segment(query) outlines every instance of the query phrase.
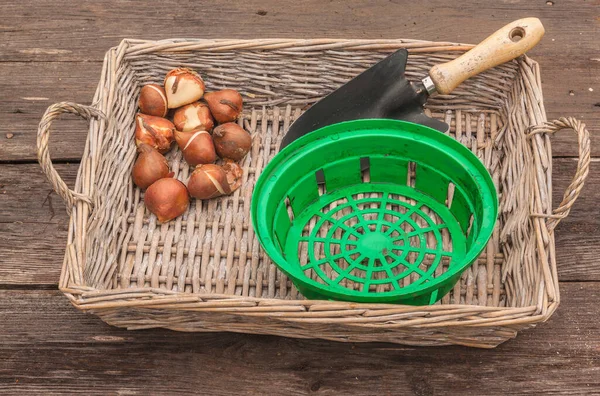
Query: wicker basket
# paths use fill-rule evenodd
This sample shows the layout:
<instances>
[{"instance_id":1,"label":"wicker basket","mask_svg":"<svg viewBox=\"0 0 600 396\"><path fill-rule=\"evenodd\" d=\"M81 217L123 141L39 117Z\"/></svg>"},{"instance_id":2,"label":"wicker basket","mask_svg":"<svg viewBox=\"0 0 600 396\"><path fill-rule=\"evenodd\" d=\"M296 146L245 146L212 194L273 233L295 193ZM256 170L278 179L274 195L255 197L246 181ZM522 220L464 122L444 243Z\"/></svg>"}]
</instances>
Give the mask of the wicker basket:
<instances>
[{"instance_id":1,"label":"wicker basket","mask_svg":"<svg viewBox=\"0 0 600 396\"><path fill-rule=\"evenodd\" d=\"M411 40L174 40L160 41L125 40L107 53L92 106L64 103L52 104L43 117L38 132L39 161L55 190L65 200L71 216L65 257L59 287L77 308L96 314L109 324L132 329L163 327L183 331L225 331L356 342L377 341L417 345L459 344L476 347L493 347L515 336L517 331L547 320L560 304L553 230L568 213L584 184L590 161L589 135L584 125L572 118L546 123L538 64L525 56L464 82L453 94L429 99L427 113L452 125L450 134L477 154L492 174L500 197L499 222L485 251L449 294L434 306L410 306L305 300L261 250L250 221L250 198L255 180L275 152L288 127L306 107L401 46L410 50L407 75L411 80L424 77L432 65L454 58L472 46ZM130 171L135 159L134 120L140 87L151 82L161 82L166 72L179 65L199 70L210 90L228 87L242 91L246 108L240 122L253 136L252 150L242 163L245 173L243 187L227 198L193 202L185 215L162 226L145 209L141 193L131 182ZM90 121L89 134L74 190L70 190L53 168L47 148L51 121L66 112L78 114ZM579 142L579 161L575 177L558 208L552 211L551 154L549 135L564 128L576 131ZM167 155L177 178L185 182L191 172L177 149Z\"/></svg>"}]
</instances>

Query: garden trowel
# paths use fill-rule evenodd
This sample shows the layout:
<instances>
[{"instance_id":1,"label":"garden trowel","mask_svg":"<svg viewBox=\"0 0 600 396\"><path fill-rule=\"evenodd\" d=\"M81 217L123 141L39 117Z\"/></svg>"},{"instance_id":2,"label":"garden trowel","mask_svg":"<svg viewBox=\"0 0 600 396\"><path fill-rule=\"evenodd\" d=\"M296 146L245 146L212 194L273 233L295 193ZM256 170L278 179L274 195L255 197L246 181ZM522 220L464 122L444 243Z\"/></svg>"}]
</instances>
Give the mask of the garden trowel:
<instances>
[{"instance_id":1,"label":"garden trowel","mask_svg":"<svg viewBox=\"0 0 600 396\"><path fill-rule=\"evenodd\" d=\"M409 82L405 76L405 70L408 54L407 49L400 49L368 69L325 97L315 104L293 123L284 137L280 149L302 136L320 128L331 124L358 119L377 118L398 119L421 124L446 133L450 127L443 122L426 116L423 111L423 105L433 93L450 94L462 81L493 67L514 59L522 55L537 44L544 34L544 27L538 18L525 18L510 23L494 33L469 51L452 61L434 66L430 71L428 76L417 82Z\"/></svg>"}]
</instances>

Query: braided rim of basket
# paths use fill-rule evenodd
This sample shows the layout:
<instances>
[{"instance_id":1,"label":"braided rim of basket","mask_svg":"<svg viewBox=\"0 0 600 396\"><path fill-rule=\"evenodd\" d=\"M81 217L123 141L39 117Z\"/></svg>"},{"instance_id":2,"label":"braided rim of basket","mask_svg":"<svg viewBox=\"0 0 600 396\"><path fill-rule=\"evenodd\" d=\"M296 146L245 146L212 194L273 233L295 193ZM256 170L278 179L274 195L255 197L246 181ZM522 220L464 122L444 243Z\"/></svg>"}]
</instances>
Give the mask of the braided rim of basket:
<instances>
[{"instance_id":1,"label":"braided rim of basket","mask_svg":"<svg viewBox=\"0 0 600 396\"><path fill-rule=\"evenodd\" d=\"M547 123L543 107L536 109L536 123L529 131L532 152L551 156L548 134L567 128L573 129L579 137L579 159L576 176L565 193L563 201L553 213L532 212L545 281L539 291L547 296L539 299L538 305L517 308L462 305L400 306L323 301L269 299L216 294L187 294L152 288L100 290L83 285L83 253L75 250L74 241L84 242L84 234L93 206L93 187L90 175L94 170L90 163L95 153L91 146L92 138L88 137L74 191L70 190L52 166L47 147L51 122L61 113L75 113L90 121L90 136L100 133L110 118L104 115L107 110L107 99L103 93L107 88L115 89L117 82L114 77L118 65L125 55L162 52L167 53L198 51L218 52L245 49L283 49L296 52L330 49L357 50L393 50L406 47L412 53L427 53L443 51L467 51L473 45L415 40L345 40L325 39L303 40L277 39L251 40L193 40L176 39L159 41L126 40L106 53L101 76L92 106L88 106L65 102L52 105L43 116L38 132L38 160L56 191L67 202L67 210L71 213L67 246L59 287L77 308L84 310L109 310L130 307L156 308L177 310L214 311L216 307L229 307L234 314L271 316L275 313L285 314L277 319L292 322L321 322L357 325L370 315L379 317L378 322L385 322L390 315L407 315L403 322L394 324L395 328L426 325L438 328L448 326L506 326L507 338L513 337L518 326L524 327L547 319L559 305L553 230L561 219L567 216L581 189L588 173L590 158L589 134L584 124L571 117ZM525 56L518 61L521 68L535 84L531 87L542 98L538 64ZM538 178L546 177L549 170L538 154L533 156ZM490 342L454 342L473 346L491 346ZM360 318L346 317L349 311ZM286 317L287 312L304 313ZM543 197L545 193L537 191L536 196ZM540 107L540 102L528 104ZM540 190L541 182L535 185Z\"/></svg>"}]
</instances>

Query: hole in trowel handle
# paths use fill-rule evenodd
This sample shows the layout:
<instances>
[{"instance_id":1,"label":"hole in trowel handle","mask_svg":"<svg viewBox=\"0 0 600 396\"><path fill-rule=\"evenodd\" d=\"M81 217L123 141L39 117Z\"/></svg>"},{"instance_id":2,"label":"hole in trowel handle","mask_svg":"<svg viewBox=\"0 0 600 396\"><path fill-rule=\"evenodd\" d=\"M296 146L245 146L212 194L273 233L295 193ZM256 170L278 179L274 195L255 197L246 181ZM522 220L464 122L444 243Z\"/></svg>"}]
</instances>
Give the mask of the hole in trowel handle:
<instances>
[{"instance_id":1,"label":"hole in trowel handle","mask_svg":"<svg viewBox=\"0 0 600 396\"><path fill-rule=\"evenodd\" d=\"M520 41L521 39L525 37L525 30L521 27L516 27L511 30L509 34L509 39L510 37L511 41L516 42Z\"/></svg>"}]
</instances>

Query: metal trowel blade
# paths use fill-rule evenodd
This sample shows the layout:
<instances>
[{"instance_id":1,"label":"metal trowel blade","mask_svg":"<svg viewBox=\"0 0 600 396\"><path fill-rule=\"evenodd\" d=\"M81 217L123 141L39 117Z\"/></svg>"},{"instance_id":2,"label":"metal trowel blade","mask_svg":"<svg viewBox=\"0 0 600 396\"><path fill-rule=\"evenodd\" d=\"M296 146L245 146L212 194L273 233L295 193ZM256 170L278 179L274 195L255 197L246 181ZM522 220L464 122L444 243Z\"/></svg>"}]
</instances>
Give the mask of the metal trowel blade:
<instances>
[{"instance_id":1,"label":"metal trowel blade","mask_svg":"<svg viewBox=\"0 0 600 396\"><path fill-rule=\"evenodd\" d=\"M408 53L405 49L400 49L357 76L316 103L292 124L282 142L280 150L296 139L322 127L340 122L360 119L381 118L404 120L428 126L442 132L448 132L449 126L445 123L426 116L423 111L423 106L429 95L421 82L410 83L405 76L405 71Z\"/></svg>"}]
</instances>

